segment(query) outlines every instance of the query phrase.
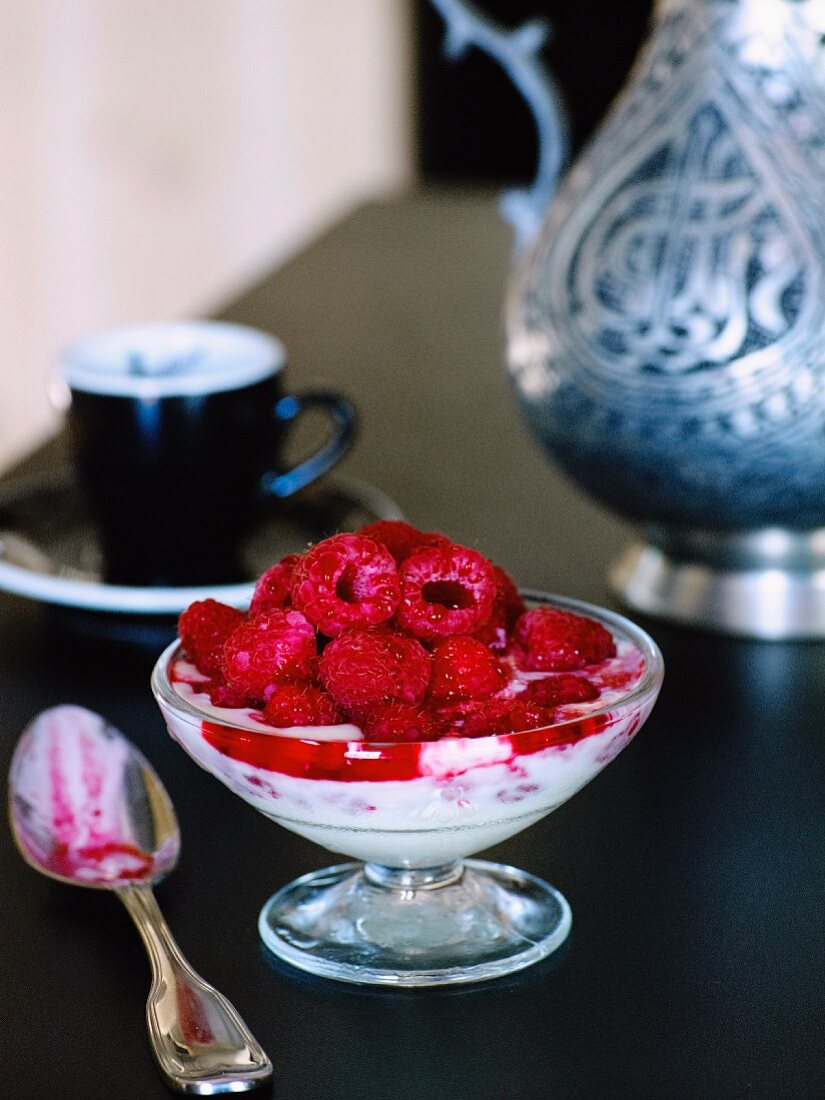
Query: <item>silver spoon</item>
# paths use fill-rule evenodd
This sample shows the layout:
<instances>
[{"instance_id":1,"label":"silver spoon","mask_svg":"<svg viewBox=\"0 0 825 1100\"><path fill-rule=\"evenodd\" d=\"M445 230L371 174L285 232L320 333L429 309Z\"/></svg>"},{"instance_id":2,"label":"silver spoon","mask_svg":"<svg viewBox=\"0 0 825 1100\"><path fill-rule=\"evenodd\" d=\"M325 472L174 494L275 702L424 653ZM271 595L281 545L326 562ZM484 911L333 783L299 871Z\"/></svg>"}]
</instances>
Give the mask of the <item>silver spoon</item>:
<instances>
[{"instance_id":1,"label":"silver spoon","mask_svg":"<svg viewBox=\"0 0 825 1100\"><path fill-rule=\"evenodd\" d=\"M245 1091L270 1082L273 1065L230 1003L191 968L173 939L152 892L151 884L170 872L177 862L181 840L170 797L148 762L126 738L98 715L79 707L61 706L43 712L24 730L13 756L9 777L10 820L15 841L24 859L35 869L64 883L114 890L131 915L141 935L151 961L153 980L146 1008L150 1040L160 1070L174 1090L204 1095Z\"/></svg>"}]
</instances>

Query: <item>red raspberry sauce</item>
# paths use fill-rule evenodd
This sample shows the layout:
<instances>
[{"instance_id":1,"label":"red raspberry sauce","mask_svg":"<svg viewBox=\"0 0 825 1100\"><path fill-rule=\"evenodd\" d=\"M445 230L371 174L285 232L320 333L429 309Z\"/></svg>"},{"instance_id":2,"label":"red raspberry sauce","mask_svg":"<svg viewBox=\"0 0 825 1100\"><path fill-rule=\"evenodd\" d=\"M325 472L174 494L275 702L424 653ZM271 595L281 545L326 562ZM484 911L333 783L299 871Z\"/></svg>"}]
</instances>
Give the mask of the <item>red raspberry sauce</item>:
<instances>
[{"instance_id":1,"label":"red raspberry sauce","mask_svg":"<svg viewBox=\"0 0 825 1100\"><path fill-rule=\"evenodd\" d=\"M231 728L205 720L201 726L203 738L222 755L264 770L299 778L345 782L371 782L404 781L421 777L420 756L426 746L418 743L398 744L379 747L363 742L319 742ZM549 747L571 744L605 730L612 722L609 713L586 717L572 723L505 736L511 748L510 761L497 759L491 763L512 763L518 757L532 754ZM458 774L467 769L456 768L452 774Z\"/></svg>"},{"instance_id":2,"label":"red raspberry sauce","mask_svg":"<svg viewBox=\"0 0 825 1100\"><path fill-rule=\"evenodd\" d=\"M152 856L129 844L113 841L109 841L80 848L74 848L66 844L56 844L45 861L40 861L45 868L54 874L71 879L77 879L81 870L99 872L103 863L115 856L121 857L117 865L117 874L101 881L114 882L120 881L147 880L152 877L154 862Z\"/></svg>"},{"instance_id":3,"label":"red raspberry sauce","mask_svg":"<svg viewBox=\"0 0 825 1100\"><path fill-rule=\"evenodd\" d=\"M153 856L127 842L94 829L90 830L89 842L81 847L76 842L77 824L71 798L66 787L66 780L58 758L57 741L52 741L50 748L49 780L53 820L57 837L55 844L45 858L41 852L37 861L54 874L71 879L78 878L81 871L92 872L95 877L81 876L88 881L95 881L100 874L104 863L118 857L115 863L116 873L102 876L102 880L109 882L140 880L151 878L154 864ZM107 762L98 757L92 744L82 740L83 784L87 793L88 808L94 810L103 785Z\"/></svg>"}]
</instances>

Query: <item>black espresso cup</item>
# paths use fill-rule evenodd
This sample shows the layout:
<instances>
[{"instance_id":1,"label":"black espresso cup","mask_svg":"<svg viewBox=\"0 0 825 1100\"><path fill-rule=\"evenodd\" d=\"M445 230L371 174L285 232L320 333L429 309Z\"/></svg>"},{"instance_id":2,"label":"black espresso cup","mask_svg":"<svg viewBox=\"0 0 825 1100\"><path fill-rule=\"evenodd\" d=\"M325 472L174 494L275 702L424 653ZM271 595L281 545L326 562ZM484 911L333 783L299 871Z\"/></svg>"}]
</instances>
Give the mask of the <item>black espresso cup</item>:
<instances>
[{"instance_id":1,"label":"black espresso cup","mask_svg":"<svg viewBox=\"0 0 825 1100\"><path fill-rule=\"evenodd\" d=\"M285 354L281 343L268 334L234 324L198 321L161 323L117 329L90 337L70 348L58 368L71 391L68 426L77 466L100 530L106 582L131 585L189 585L229 583L242 578L237 555L242 535L268 508L319 478L343 456L353 440L356 416L352 405L338 393L315 391L287 394L283 382ZM283 451L289 423L307 408L322 408L332 417L332 434L316 454L290 469L284 468Z\"/></svg>"}]
</instances>

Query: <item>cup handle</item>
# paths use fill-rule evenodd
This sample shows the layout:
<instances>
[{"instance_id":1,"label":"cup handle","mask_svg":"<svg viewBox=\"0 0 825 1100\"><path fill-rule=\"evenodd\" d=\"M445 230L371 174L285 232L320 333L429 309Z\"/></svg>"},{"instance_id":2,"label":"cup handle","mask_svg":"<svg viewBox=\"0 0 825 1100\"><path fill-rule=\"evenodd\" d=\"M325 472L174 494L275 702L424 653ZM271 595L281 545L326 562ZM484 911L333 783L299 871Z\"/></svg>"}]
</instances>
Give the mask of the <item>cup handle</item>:
<instances>
[{"instance_id":1,"label":"cup handle","mask_svg":"<svg viewBox=\"0 0 825 1100\"><path fill-rule=\"evenodd\" d=\"M319 408L328 412L333 422L332 434L317 452L291 469L283 472L269 472L263 475L260 483L262 491L277 498L287 498L318 479L340 460L350 447L354 439L357 425L357 416L354 406L345 398L339 394L327 391L306 391L299 394L285 396L278 401L273 410L275 419L288 424L309 408Z\"/></svg>"}]
</instances>

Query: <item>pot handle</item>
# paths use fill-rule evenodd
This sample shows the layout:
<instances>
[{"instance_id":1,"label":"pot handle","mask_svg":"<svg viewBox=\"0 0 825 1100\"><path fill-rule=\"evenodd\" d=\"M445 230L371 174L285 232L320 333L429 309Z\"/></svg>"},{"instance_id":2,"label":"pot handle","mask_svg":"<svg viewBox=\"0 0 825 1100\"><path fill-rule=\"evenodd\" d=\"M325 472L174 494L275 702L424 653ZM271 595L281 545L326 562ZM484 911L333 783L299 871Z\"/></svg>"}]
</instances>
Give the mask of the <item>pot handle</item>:
<instances>
[{"instance_id":1,"label":"pot handle","mask_svg":"<svg viewBox=\"0 0 825 1100\"><path fill-rule=\"evenodd\" d=\"M476 46L501 65L527 103L534 117L538 133L539 150L536 176L529 187L508 190L501 195L499 203L502 214L512 225L516 236L515 247L519 253L532 243L539 230L545 210L555 191L559 177L567 162L569 153L568 125L562 98L554 79L539 56L550 32L550 25L542 19L530 20L514 30L506 28L491 19L466 0L430 0L446 24L445 53L451 60L459 60L470 46Z\"/></svg>"}]
</instances>

